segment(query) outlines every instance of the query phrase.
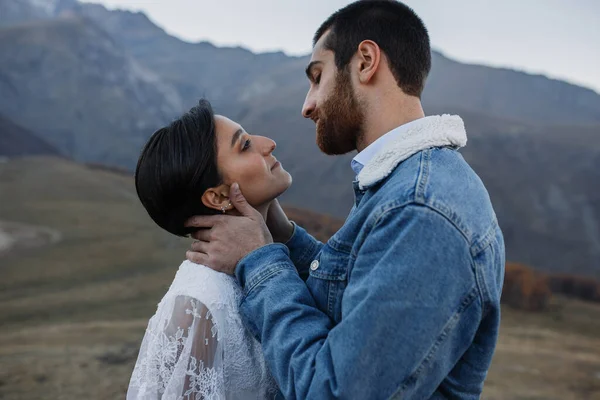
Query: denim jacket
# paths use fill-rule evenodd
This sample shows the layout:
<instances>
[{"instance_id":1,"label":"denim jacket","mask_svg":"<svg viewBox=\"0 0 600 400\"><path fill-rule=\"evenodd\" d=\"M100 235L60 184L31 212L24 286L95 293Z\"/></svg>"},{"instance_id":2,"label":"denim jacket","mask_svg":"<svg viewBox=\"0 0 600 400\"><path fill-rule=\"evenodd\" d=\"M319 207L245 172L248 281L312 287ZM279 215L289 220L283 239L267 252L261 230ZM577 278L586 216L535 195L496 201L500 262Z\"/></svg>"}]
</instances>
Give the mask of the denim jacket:
<instances>
[{"instance_id":1,"label":"denim jacket","mask_svg":"<svg viewBox=\"0 0 600 400\"><path fill-rule=\"evenodd\" d=\"M265 359L284 396L288 399L445 399L476 399L480 396L496 343L500 320L500 298L504 272L505 252L503 239L487 192L482 182L456 150L467 142L462 120L455 116L438 116L415 131L408 131L376 155L362 170L354 183L355 203L342 228L324 245L297 225L289 243L267 245L247 255L237 264L236 275L245 293L239 310L247 327L262 343Z\"/></svg>"}]
</instances>

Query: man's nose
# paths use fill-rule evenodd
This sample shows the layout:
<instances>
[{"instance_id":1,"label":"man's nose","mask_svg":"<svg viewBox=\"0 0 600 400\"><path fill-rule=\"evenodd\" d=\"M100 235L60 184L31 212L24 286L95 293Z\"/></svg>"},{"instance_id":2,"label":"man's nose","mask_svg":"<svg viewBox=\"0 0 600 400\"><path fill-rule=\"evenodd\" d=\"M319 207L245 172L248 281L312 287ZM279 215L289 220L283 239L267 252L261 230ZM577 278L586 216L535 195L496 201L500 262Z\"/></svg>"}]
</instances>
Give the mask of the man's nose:
<instances>
[{"instance_id":1,"label":"man's nose","mask_svg":"<svg viewBox=\"0 0 600 400\"><path fill-rule=\"evenodd\" d=\"M311 94L310 90L306 95L305 101L302 108L302 113L303 117L307 118L311 118L314 113L315 108L316 110L316 105L315 96Z\"/></svg>"}]
</instances>

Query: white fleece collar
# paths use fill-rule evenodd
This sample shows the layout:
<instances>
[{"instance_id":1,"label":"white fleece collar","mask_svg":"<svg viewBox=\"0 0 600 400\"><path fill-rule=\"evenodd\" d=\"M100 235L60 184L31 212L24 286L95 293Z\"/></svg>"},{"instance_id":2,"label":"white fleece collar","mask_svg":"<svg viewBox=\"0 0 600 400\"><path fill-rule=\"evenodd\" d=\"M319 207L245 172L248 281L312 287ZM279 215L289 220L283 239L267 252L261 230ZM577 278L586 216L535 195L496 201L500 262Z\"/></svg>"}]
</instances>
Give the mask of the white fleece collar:
<instances>
[{"instance_id":1,"label":"white fleece collar","mask_svg":"<svg viewBox=\"0 0 600 400\"><path fill-rule=\"evenodd\" d=\"M463 120L457 115L427 116L421 119L419 124L415 124L408 129L402 132L392 141L384 146L362 169L357 178L360 190L364 190L374 185L384 179L396 168L398 164L420 151L430 148L448 146L464 147L467 142L467 138Z\"/></svg>"}]
</instances>

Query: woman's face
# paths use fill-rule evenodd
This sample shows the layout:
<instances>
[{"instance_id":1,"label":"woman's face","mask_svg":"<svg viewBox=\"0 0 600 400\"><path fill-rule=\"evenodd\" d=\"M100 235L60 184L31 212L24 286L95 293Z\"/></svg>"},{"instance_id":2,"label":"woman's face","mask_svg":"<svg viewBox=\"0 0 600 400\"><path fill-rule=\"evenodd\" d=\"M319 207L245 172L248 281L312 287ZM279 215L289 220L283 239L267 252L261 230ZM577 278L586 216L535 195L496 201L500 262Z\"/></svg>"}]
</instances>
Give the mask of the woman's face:
<instances>
[{"instance_id":1,"label":"woman's face","mask_svg":"<svg viewBox=\"0 0 600 400\"><path fill-rule=\"evenodd\" d=\"M241 191L250 205L257 207L268 203L279 196L289 188L292 182L291 176L276 159L271 152L277 147L274 141L266 137L249 134L238 124L223 116L215 115L215 123L217 142L217 166L228 192L230 185L236 182L240 185Z\"/></svg>"}]
</instances>

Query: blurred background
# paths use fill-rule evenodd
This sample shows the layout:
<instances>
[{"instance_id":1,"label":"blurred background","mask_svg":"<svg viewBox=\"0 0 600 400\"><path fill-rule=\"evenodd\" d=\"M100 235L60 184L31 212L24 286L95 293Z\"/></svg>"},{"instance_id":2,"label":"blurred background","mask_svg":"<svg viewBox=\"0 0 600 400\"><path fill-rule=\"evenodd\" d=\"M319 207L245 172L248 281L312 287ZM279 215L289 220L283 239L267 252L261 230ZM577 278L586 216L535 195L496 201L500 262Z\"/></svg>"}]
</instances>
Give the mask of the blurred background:
<instances>
[{"instance_id":1,"label":"blurred background","mask_svg":"<svg viewBox=\"0 0 600 400\"><path fill-rule=\"evenodd\" d=\"M131 174L142 145L156 129L196 104L203 95L213 102L216 112L238 121L250 132L268 136L278 141L277 157L294 177L294 185L281 199L291 216L324 241L338 228L353 203L351 155L328 158L317 151L313 122L303 120L300 111L308 86L304 73L314 31L333 12L349 2L340 0L275 1L119 0L0 0L0 399L123 399L145 326L170 283L189 243L160 231L139 206ZM592 0L482 1L407 1L428 25L434 50L432 71L423 97L426 114L457 113L464 118L470 142L461 152L487 185L505 236L508 262L503 300L503 322L496 355L483 393L485 399L600 399L600 25L600 3Z\"/></svg>"}]
</instances>

